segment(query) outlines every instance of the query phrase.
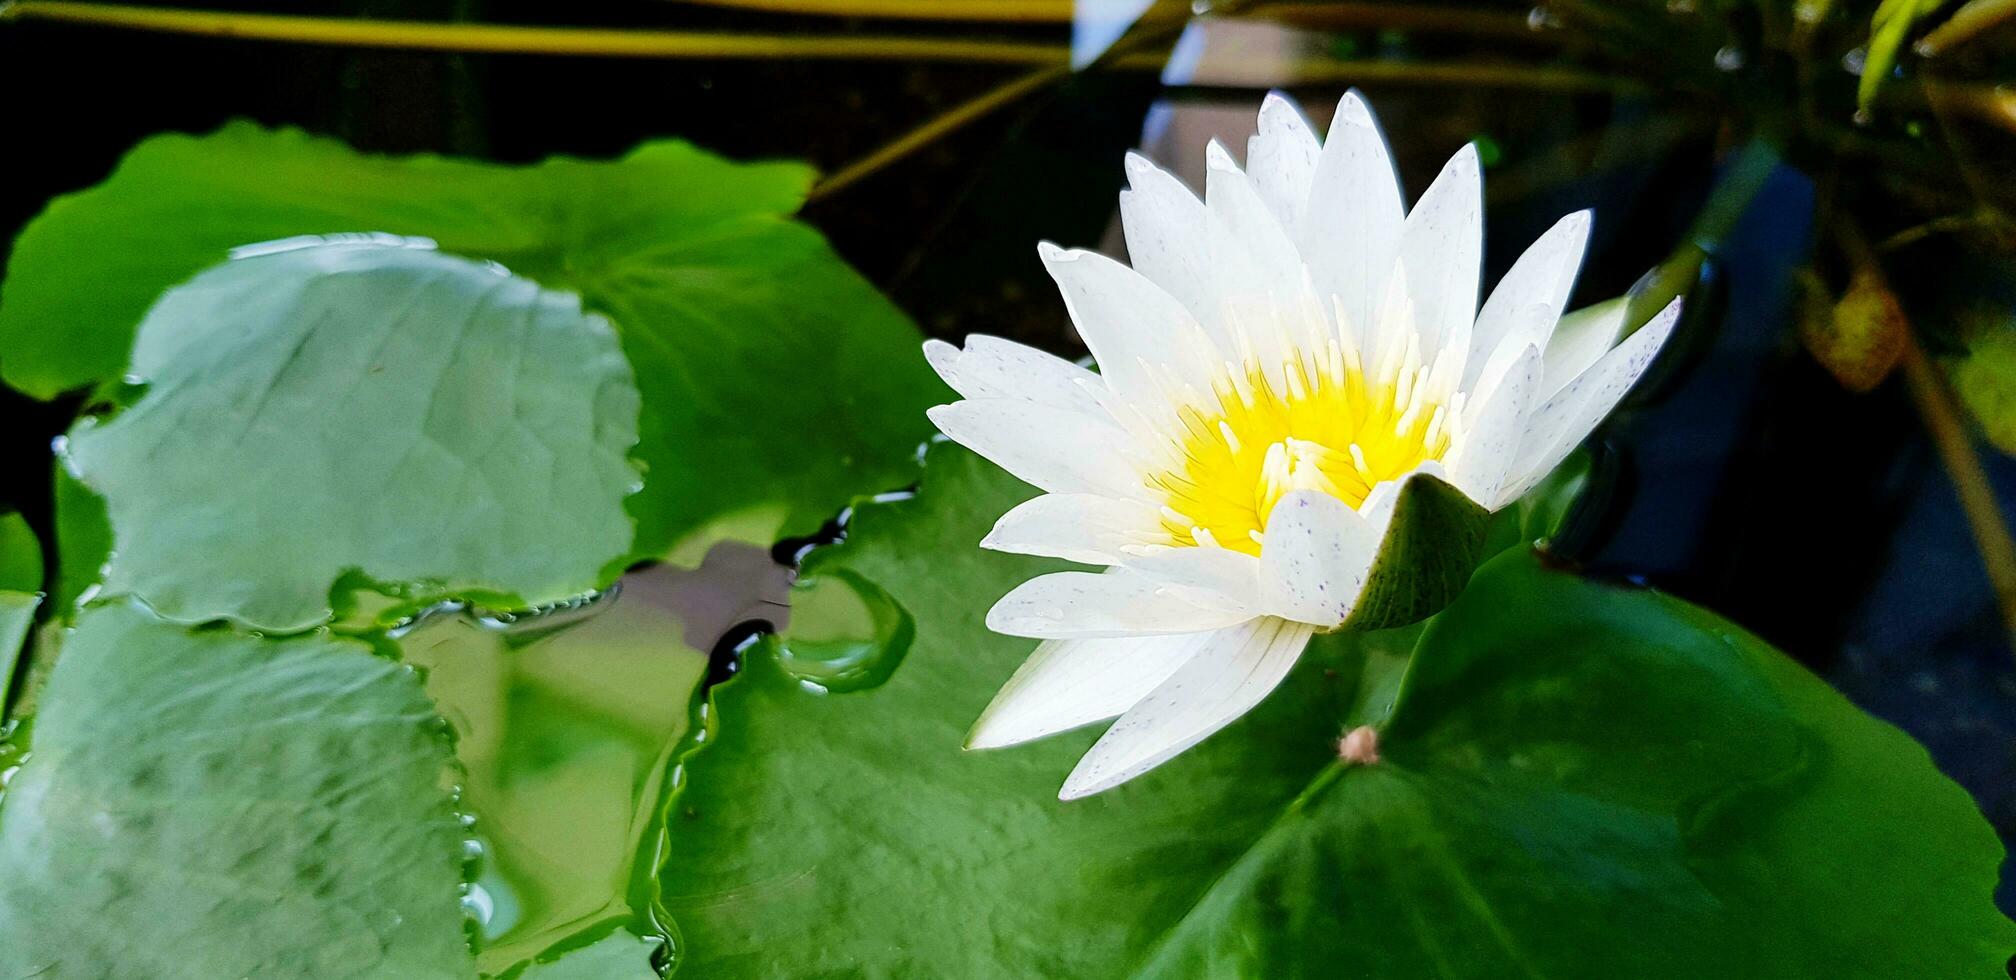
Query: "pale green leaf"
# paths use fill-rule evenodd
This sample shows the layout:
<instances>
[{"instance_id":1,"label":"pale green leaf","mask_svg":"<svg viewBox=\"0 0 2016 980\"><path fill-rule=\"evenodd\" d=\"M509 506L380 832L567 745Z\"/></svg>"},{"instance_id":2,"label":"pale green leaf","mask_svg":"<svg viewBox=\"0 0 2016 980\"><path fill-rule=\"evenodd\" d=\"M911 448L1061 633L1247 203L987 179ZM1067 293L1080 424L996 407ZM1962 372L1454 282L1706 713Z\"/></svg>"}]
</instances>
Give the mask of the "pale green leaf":
<instances>
[{"instance_id":1,"label":"pale green leaf","mask_svg":"<svg viewBox=\"0 0 2016 980\"><path fill-rule=\"evenodd\" d=\"M576 299L476 263L423 249L382 244L312 244L234 259L165 294L142 325L130 371L148 390L135 404L102 423L87 419L70 435L66 461L107 501L117 544L103 574L106 594L137 594L169 619L191 623L223 618L258 628L290 631L324 622L332 613L331 590L347 575L393 585L420 601L435 595L492 596L514 604L553 602L606 585L605 568L626 555L632 530L622 502L639 478L626 454L636 439L637 395L607 322L581 311Z\"/></svg>"},{"instance_id":2,"label":"pale green leaf","mask_svg":"<svg viewBox=\"0 0 2016 980\"><path fill-rule=\"evenodd\" d=\"M447 980L473 977L459 895L464 834L447 791L448 739L412 671L375 655L362 644L319 636L283 641L257 639L223 630L189 631L126 605L105 605L83 613L40 697L28 758L0 799L0 976L57 980L146 980L256 977L264 980Z\"/></svg>"}]
</instances>

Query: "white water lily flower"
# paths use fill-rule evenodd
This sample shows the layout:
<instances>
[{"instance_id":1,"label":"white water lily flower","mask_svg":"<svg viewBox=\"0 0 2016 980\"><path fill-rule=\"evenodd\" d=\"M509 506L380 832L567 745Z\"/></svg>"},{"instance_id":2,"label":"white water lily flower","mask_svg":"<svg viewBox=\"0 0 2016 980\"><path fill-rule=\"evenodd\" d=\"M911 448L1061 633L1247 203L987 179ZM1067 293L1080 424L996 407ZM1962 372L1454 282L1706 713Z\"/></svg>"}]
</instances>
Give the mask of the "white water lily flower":
<instances>
[{"instance_id":1,"label":"white water lily flower","mask_svg":"<svg viewBox=\"0 0 2016 980\"><path fill-rule=\"evenodd\" d=\"M1064 800L1100 792L1159 765L1252 709L1281 681L1315 632L1396 625L1435 612L1469 577L1487 513L1517 499L1556 466L1621 399L1674 328L1678 301L1615 347L1626 303L1556 331L1590 233L1587 211L1565 217L1525 252L1478 310L1483 221L1481 175L1475 148L1462 148L1409 212L1375 118L1355 91L1342 99L1327 140L1320 142L1292 102L1268 96L1243 171L1220 144L1210 145L1204 201L1145 159L1130 154L1120 206L1133 268L1091 252L1041 245L1040 253L1101 373L1002 339L974 335L963 350L936 340L925 345L930 363L964 399L929 412L943 433L1045 492L1001 517L983 547L1107 566L1105 572L1057 572L1026 581L994 605L986 620L995 632L1044 640L977 722L968 747L1001 747L1119 716L1063 784Z\"/></svg>"}]
</instances>

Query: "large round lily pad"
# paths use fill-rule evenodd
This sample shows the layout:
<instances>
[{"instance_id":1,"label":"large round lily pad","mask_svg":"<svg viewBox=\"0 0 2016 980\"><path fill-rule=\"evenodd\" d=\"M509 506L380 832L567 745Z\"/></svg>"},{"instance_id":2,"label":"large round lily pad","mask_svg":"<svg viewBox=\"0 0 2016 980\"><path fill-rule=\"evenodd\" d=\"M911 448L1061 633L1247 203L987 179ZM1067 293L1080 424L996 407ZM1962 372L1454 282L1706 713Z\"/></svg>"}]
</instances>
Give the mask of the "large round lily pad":
<instances>
[{"instance_id":1,"label":"large round lily pad","mask_svg":"<svg viewBox=\"0 0 2016 980\"><path fill-rule=\"evenodd\" d=\"M164 295L143 322L130 371L148 389L135 404L104 422L86 420L69 436L68 463L107 500L116 543L102 581L108 594L137 594L168 618L188 623L223 618L257 628L289 631L321 623L332 613L331 591L348 575L413 593L491 596L511 604L548 603L600 587L630 547L631 525L622 503L640 479L627 454L636 439L637 395L608 323L581 310L578 300L475 262L416 247L364 241L278 247L228 261Z\"/></svg>"}]
</instances>

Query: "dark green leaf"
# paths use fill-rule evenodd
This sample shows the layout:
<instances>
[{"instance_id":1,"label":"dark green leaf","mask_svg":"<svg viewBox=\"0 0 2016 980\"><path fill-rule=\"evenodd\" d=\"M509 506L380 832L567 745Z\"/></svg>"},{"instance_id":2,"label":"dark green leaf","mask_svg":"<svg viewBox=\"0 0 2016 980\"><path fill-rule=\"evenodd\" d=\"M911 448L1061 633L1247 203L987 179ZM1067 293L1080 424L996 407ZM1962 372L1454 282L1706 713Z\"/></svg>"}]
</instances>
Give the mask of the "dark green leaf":
<instances>
[{"instance_id":1,"label":"dark green leaf","mask_svg":"<svg viewBox=\"0 0 2016 980\"><path fill-rule=\"evenodd\" d=\"M37 592L42 588L44 574L42 553L38 537L19 513L0 514L0 589L22 592Z\"/></svg>"},{"instance_id":2,"label":"dark green leaf","mask_svg":"<svg viewBox=\"0 0 2016 980\"><path fill-rule=\"evenodd\" d=\"M1411 624L1430 616L1455 599L1482 558L1492 515L1445 481L1426 475L1409 479L1400 489L1392 521L1380 542L1378 557L1368 572L1364 590L1342 628L1349 630L1381 629Z\"/></svg>"},{"instance_id":3,"label":"dark green leaf","mask_svg":"<svg viewBox=\"0 0 2016 980\"><path fill-rule=\"evenodd\" d=\"M0 802L0 976L60 980L206 978L426 980L473 977L458 894L464 835L447 791L448 740L411 670L374 655L360 644L318 636L285 641L261 640L221 630L186 631L126 605L111 605L84 612L41 696L29 757Z\"/></svg>"},{"instance_id":4,"label":"dark green leaf","mask_svg":"<svg viewBox=\"0 0 2016 980\"><path fill-rule=\"evenodd\" d=\"M25 654L24 645L34 623L35 613L42 597L33 593L0 590L0 720L5 720L8 695L16 668Z\"/></svg>"},{"instance_id":5,"label":"dark green leaf","mask_svg":"<svg viewBox=\"0 0 2016 980\"><path fill-rule=\"evenodd\" d=\"M577 300L469 261L422 249L379 244L314 244L234 259L165 294L147 316L136 344L132 372L149 386L139 402L103 423L84 422L69 436L68 462L107 501L117 544L103 576L108 594L137 594L168 618L189 623L224 618L259 628L292 631L329 618L332 587L348 574L399 586L416 596L475 593L535 604L557 601L605 585L604 568L626 555L632 530L622 502L639 478L626 453L636 440L637 393L607 322L581 312Z\"/></svg>"},{"instance_id":6,"label":"dark green leaf","mask_svg":"<svg viewBox=\"0 0 2016 980\"><path fill-rule=\"evenodd\" d=\"M57 562L53 601L57 610L68 611L98 580L113 548L112 531L104 500L83 484L65 468L59 465L55 469L53 493Z\"/></svg>"},{"instance_id":7,"label":"dark green leaf","mask_svg":"<svg viewBox=\"0 0 2016 980\"><path fill-rule=\"evenodd\" d=\"M986 634L980 620L994 596L1051 563L966 551L999 512L1029 492L959 449L936 451L921 495L910 502L860 508L850 538L818 566L825 576L844 568L883 588L914 617L916 639L889 681L864 691L820 696L761 654L714 694L715 736L688 761L663 896L683 932L686 974L708 978L837 975L983 977L1733 977L1992 977L2016 944L2016 931L1990 900L2002 849L1969 800L1901 733L1862 714L1781 655L1711 615L1655 593L1622 590L1543 570L1524 548L1496 558L1422 635L1400 704L1387 720L1378 663L1340 635L1320 638L1282 687L1250 715L1169 764L1107 794L1063 805L1053 795L1091 733L983 753L960 752L963 733L1032 644ZM1366 722L1384 727L1381 763L1347 769L1336 760L1340 732ZM1404 632L1357 637L1376 648Z\"/></svg>"},{"instance_id":8,"label":"dark green leaf","mask_svg":"<svg viewBox=\"0 0 2016 980\"><path fill-rule=\"evenodd\" d=\"M304 234L380 232L431 237L447 252L496 261L548 287L577 291L589 308L613 317L644 398L639 457L647 466L647 489L632 500L639 556L679 555L696 562L711 541L729 535L769 543L781 534L809 533L857 492L904 485L915 480L914 448L929 432L921 411L942 393L916 352L917 334L900 312L836 257L816 232L783 216L798 207L812 174L792 163L734 164L679 142L649 143L617 162L554 159L533 167L501 167L430 157L390 158L361 156L332 141L235 123L208 137L161 136L137 146L106 183L56 201L20 235L0 289L0 368L8 382L39 397L120 377L140 315L161 291L223 259L232 246Z\"/></svg>"}]
</instances>

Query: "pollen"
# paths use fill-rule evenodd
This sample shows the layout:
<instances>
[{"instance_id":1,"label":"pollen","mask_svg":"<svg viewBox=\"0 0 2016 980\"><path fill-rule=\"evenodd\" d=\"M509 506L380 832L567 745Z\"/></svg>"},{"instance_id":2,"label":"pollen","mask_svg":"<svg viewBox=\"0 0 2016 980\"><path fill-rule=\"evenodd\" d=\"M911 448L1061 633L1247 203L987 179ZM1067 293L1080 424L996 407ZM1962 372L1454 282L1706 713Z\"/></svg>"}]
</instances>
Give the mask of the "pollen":
<instances>
[{"instance_id":1,"label":"pollen","mask_svg":"<svg viewBox=\"0 0 2016 980\"><path fill-rule=\"evenodd\" d=\"M1297 490L1318 490L1359 509L1376 485L1405 475L1425 462L1442 459L1450 448L1460 395L1445 401L1447 365L1420 365L1410 351L1388 370L1365 372L1354 352L1334 346L1313 356L1296 353L1279 370L1269 371L1253 360L1223 369L1208 395L1178 408L1170 437L1177 465L1148 477L1149 488L1163 496L1162 525L1177 545L1216 545L1258 556L1272 509L1283 496Z\"/></svg>"}]
</instances>

